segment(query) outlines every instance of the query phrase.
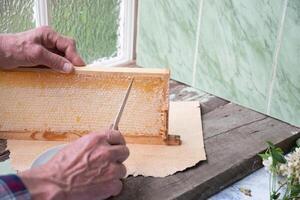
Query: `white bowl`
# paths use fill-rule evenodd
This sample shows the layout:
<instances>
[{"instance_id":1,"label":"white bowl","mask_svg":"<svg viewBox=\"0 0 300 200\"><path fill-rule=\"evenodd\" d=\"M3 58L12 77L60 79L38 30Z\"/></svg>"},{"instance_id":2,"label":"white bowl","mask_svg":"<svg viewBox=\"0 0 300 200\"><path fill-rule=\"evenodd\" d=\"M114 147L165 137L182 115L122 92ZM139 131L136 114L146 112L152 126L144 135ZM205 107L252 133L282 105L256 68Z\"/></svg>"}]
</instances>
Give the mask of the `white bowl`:
<instances>
[{"instance_id":1,"label":"white bowl","mask_svg":"<svg viewBox=\"0 0 300 200\"><path fill-rule=\"evenodd\" d=\"M34 168L46 163L48 161L55 155L64 147L65 147L65 144L60 145L56 146L55 146L48 149L42 153L32 162L31 167L32 168Z\"/></svg>"}]
</instances>

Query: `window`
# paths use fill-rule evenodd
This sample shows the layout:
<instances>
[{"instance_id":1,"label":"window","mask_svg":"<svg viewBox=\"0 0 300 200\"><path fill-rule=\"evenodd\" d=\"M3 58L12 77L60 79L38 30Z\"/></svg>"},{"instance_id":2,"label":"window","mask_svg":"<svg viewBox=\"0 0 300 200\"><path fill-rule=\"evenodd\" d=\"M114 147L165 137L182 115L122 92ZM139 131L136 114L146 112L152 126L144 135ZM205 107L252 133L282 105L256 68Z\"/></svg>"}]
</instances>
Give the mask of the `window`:
<instances>
[{"instance_id":1,"label":"window","mask_svg":"<svg viewBox=\"0 0 300 200\"><path fill-rule=\"evenodd\" d=\"M50 25L57 31L62 34L72 37L77 40L77 49L87 63L99 63L104 66L113 66L131 61L133 57L133 48L135 5L135 0L46 0L0 0L1 4L0 11L0 32L17 32L44 25Z\"/></svg>"}]
</instances>

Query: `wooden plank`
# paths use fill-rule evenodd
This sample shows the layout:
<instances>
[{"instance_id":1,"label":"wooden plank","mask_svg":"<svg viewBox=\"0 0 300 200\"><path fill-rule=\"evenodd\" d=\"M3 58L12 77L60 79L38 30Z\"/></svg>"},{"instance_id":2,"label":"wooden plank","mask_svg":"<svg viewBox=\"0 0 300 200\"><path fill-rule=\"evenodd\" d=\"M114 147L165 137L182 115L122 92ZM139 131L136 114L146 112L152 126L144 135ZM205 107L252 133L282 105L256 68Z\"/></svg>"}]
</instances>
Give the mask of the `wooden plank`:
<instances>
[{"instance_id":1,"label":"wooden plank","mask_svg":"<svg viewBox=\"0 0 300 200\"><path fill-rule=\"evenodd\" d=\"M245 125L239 125L226 131L220 125L220 135L215 129L213 134L205 140L205 144L207 155L207 161L199 163L194 167L183 172L179 172L174 175L163 178L141 177L132 177L128 178L124 181L125 185L121 195L114 199L199 199L206 199L213 194L219 191L230 184L238 180L262 166L257 154L266 149L265 141L269 140L286 150L293 144L296 138L300 137L300 129L275 119L268 117L262 119L260 115L256 115L258 119L248 123L244 121ZM236 111L227 117L232 121L245 120L242 118L247 116L246 110L243 115ZM220 107L212 112L216 112L220 109L220 115L227 113L230 108L236 110L237 106L230 103L226 109ZM206 126L207 118L203 120L203 125ZM220 116L218 120L222 120Z\"/></svg>"},{"instance_id":2,"label":"wooden plank","mask_svg":"<svg viewBox=\"0 0 300 200\"><path fill-rule=\"evenodd\" d=\"M205 142L206 150L208 155L208 162L199 167L199 169L192 169L190 173L194 174L193 179L189 180L190 184L197 183L197 186L190 190L181 194L179 199L205 199L247 175L257 169L261 167L261 162L257 154L265 150L266 146L265 141L271 141L282 148L286 151L290 149L294 143L296 139L300 137L300 129L274 119L269 117L267 118L233 130L230 133L218 135L209 139Z\"/></svg>"},{"instance_id":3,"label":"wooden plank","mask_svg":"<svg viewBox=\"0 0 300 200\"><path fill-rule=\"evenodd\" d=\"M208 96L204 96L201 100L200 98L201 109L203 114L209 113L210 112L221 106L225 105L229 103L228 101L212 95L206 95Z\"/></svg>"},{"instance_id":4,"label":"wooden plank","mask_svg":"<svg viewBox=\"0 0 300 200\"><path fill-rule=\"evenodd\" d=\"M7 145L7 141L2 139L0 139L0 162L7 160L9 157L10 152L7 150L6 151Z\"/></svg>"},{"instance_id":5,"label":"wooden plank","mask_svg":"<svg viewBox=\"0 0 300 200\"><path fill-rule=\"evenodd\" d=\"M37 69L13 71L0 71L0 138L5 138L16 136L22 134L24 139L41 139L46 140L50 139L59 140L72 139L85 134L91 131L107 128L114 118L117 112L131 78L135 78L131 92L119 126L124 135L132 140L154 142L158 139L146 140L136 136L144 137L148 136L161 138L161 141L165 141L169 138L167 125L168 121L168 95L169 71L164 69L120 68L77 68L75 73L69 75L61 74L44 69Z\"/></svg>"},{"instance_id":6,"label":"wooden plank","mask_svg":"<svg viewBox=\"0 0 300 200\"><path fill-rule=\"evenodd\" d=\"M172 80L170 80L170 100L173 101L200 101L202 114L205 114L212 111L218 107L221 106L225 105L230 102L228 102L228 101L209 94L205 92L195 89L192 87L182 83Z\"/></svg>"},{"instance_id":7,"label":"wooden plank","mask_svg":"<svg viewBox=\"0 0 300 200\"><path fill-rule=\"evenodd\" d=\"M0 153L4 152L6 150L7 146L7 141L3 139L0 139Z\"/></svg>"},{"instance_id":8,"label":"wooden plank","mask_svg":"<svg viewBox=\"0 0 300 200\"><path fill-rule=\"evenodd\" d=\"M216 135L225 133L237 128L237 127L244 126L251 123L267 118L267 116L241 106L231 103L229 103L219 107L216 109L208 113L203 116L203 120L206 122L203 124L204 134L204 138L207 139Z\"/></svg>"},{"instance_id":9,"label":"wooden plank","mask_svg":"<svg viewBox=\"0 0 300 200\"><path fill-rule=\"evenodd\" d=\"M189 86L173 80L170 80L170 100L173 101L195 101L199 100L204 96L208 94L206 93L201 91L193 88Z\"/></svg>"}]
</instances>

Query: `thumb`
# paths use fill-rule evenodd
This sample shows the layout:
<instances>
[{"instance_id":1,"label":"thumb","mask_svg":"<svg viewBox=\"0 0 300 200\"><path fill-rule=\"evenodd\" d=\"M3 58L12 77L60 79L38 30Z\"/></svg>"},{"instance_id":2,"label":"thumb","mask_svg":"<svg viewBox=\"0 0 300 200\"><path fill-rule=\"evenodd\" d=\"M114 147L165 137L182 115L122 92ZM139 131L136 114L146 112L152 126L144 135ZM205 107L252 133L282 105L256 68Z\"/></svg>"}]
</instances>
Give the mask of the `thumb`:
<instances>
[{"instance_id":1,"label":"thumb","mask_svg":"<svg viewBox=\"0 0 300 200\"><path fill-rule=\"evenodd\" d=\"M70 73L74 71L74 67L72 63L65 58L59 55L49 51L47 49L43 48L42 52L42 56L40 58L40 64L45 66L50 67L50 68L63 73Z\"/></svg>"}]
</instances>

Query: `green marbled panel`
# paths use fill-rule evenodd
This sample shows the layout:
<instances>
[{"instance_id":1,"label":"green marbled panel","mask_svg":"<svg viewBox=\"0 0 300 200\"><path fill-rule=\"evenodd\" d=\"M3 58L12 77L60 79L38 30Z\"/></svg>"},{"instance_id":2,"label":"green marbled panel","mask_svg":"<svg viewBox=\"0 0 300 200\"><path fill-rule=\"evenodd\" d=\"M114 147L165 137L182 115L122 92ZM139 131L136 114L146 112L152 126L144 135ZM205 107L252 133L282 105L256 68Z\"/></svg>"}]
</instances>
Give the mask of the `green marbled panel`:
<instances>
[{"instance_id":1,"label":"green marbled panel","mask_svg":"<svg viewBox=\"0 0 300 200\"><path fill-rule=\"evenodd\" d=\"M281 119L290 123L296 125L300 126L300 0L289 0L287 10L284 27L283 28L283 33L281 46L278 59L278 64L276 76L270 110L270 114L275 117Z\"/></svg>"},{"instance_id":2,"label":"green marbled panel","mask_svg":"<svg viewBox=\"0 0 300 200\"><path fill-rule=\"evenodd\" d=\"M137 64L144 67L158 67L162 68L169 67L171 71L172 78L190 84L192 81L192 72L195 48L199 5L199 0L143 0L139 2L139 15L137 49Z\"/></svg>"},{"instance_id":3,"label":"green marbled panel","mask_svg":"<svg viewBox=\"0 0 300 200\"><path fill-rule=\"evenodd\" d=\"M283 7L283 0L204 0L199 45L196 78L196 87L208 92L261 112L265 113L267 108L267 99L272 71L273 54L274 54L279 23Z\"/></svg>"}]
</instances>

